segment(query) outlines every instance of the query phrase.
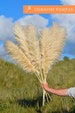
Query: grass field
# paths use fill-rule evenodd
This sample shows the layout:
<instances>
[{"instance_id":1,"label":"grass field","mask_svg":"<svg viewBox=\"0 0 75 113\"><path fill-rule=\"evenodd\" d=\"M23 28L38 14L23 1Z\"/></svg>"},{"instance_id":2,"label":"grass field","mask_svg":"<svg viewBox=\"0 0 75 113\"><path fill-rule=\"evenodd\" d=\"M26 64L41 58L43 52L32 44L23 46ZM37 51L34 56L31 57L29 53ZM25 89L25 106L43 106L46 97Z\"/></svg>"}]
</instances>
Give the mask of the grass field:
<instances>
[{"instance_id":1,"label":"grass field","mask_svg":"<svg viewBox=\"0 0 75 113\"><path fill-rule=\"evenodd\" d=\"M42 89L35 75L26 73L23 71L17 66L16 66L13 64L6 62L1 59L0 60L0 113L75 113L75 99L74 99L70 97L61 97L51 94L51 100L47 103L44 104L46 105L42 107ZM66 58L62 61L60 61L54 66L53 66L52 70L49 72L47 82L48 80L49 86L50 86L54 88L68 88L74 86L75 86L75 59L70 60Z\"/></svg>"}]
</instances>

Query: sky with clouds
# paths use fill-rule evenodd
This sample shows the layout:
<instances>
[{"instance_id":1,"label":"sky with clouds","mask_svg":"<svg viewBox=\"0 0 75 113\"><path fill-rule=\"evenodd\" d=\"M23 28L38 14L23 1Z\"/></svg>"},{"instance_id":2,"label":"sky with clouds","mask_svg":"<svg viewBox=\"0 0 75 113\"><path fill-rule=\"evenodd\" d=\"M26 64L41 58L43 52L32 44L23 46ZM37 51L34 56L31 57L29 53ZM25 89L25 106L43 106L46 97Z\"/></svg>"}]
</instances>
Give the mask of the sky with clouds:
<instances>
[{"instance_id":1,"label":"sky with clouds","mask_svg":"<svg viewBox=\"0 0 75 113\"><path fill-rule=\"evenodd\" d=\"M7 2L6 2L3 0L2 0L0 4L0 58L2 58L9 61L10 59L5 50L5 49L4 45L5 41L9 40L14 41L13 30L12 31L14 23L18 22L22 25L26 25L30 23L31 23L37 27L39 28L37 29L41 29L45 27L51 26L53 21L57 22L57 23L66 28L67 35L66 39L66 43L62 54L61 57L62 59L65 56L67 56L71 58L75 57L75 28L75 14L70 14L72 15L68 14L52 15L48 14L48 15L43 14L39 15L27 15L23 14L22 10L23 6L23 5L27 4L30 5L35 4L40 5L38 4L45 5L75 5L75 0L50 0L52 1L46 0L35 0L37 1L33 0L34 1L30 0L25 1L27 0L22 0L16 1L18 0L12 0L14 1L7 0Z\"/></svg>"}]
</instances>

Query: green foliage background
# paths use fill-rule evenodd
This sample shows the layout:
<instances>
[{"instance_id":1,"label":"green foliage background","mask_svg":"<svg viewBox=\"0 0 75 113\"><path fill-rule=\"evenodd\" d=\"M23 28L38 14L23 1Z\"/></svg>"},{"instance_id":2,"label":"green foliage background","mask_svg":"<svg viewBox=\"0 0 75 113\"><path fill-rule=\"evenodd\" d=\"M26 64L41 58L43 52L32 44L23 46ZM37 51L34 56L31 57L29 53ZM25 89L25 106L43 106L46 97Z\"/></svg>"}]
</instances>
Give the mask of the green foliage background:
<instances>
[{"instance_id":1,"label":"green foliage background","mask_svg":"<svg viewBox=\"0 0 75 113\"><path fill-rule=\"evenodd\" d=\"M51 98L49 102L45 104L45 106L44 107L40 106L42 105L42 89L35 75L26 73L21 69L17 66L11 63L6 62L1 59L0 60L0 113L35 113L75 113L75 99L74 99L70 97L61 97L51 94ZM75 85L75 59L69 60L66 56L63 61L59 61L55 66L53 66L52 70L49 72L47 81L48 81L50 87L57 88L65 88L74 87Z\"/></svg>"}]
</instances>

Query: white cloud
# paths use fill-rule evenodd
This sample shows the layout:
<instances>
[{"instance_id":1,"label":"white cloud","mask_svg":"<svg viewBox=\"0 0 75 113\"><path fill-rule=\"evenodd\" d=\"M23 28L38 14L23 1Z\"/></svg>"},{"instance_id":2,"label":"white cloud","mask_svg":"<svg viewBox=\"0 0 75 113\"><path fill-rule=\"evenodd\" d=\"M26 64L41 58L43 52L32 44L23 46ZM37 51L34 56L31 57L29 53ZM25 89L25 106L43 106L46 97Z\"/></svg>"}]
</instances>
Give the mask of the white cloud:
<instances>
[{"instance_id":1,"label":"white cloud","mask_svg":"<svg viewBox=\"0 0 75 113\"><path fill-rule=\"evenodd\" d=\"M68 5L75 5L75 0L60 0L63 4Z\"/></svg>"},{"instance_id":2,"label":"white cloud","mask_svg":"<svg viewBox=\"0 0 75 113\"><path fill-rule=\"evenodd\" d=\"M13 21L13 19L11 18L7 18L4 16L0 16L0 41L13 40L13 33L12 29L14 24ZM24 25L31 24L31 23L40 29L47 26L48 22L48 19L43 18L42 16L36 15L27 15L29 16L25 16L17 20L15 23L17 22L21 24L22 25Z\"/></svg>"},{"instance_id":3,"label":"white cloud","mask_svg":"<svg viewBox=\"0 0 75 113\"><path fill-rule=\"evenodd\" d=\"M75 14L55 14L57 15L52 15L53 20L60 24L62 26L66 29L67 36L66 37L67 41L66 39L66 44L64 49L64 53L74 55L75 57L75 48L74 50L75 46ZM60 0L63 5L75 5L75 0Z\"/></svg>"},{"instance_id":4,"label":"white cloud","mask_svg":"<svg viewBox=\"0 0 75 113\"><path fill-rule=\"evenodd\" d=\"M39 15L28 15L28 16L21 18L16 22L18 22L22 25L32 24L36 26L36 27L40 29L46 27L48 23L48 19L45 18Z\"/></svg>"},{"instance_id":5,"label":"white cloud","mask_svg":"<svg viewBox=\"0 0 75 113\"><path fill-rule=\"evenodd\" d=\"M13 22L12 18L7 18L4 16L0 16L0 41L7 41L5 40L10 39L11 40L13 36L12 30Z\"/></svg>"},{"instance_id":6,"label":"white cloud","mask_svg":"<svg viewBox=\"0 0 75 113\"><path fill-rule=\"evenodd\" d=\"M4 42L1 44L0 45L0 58L7 59L5 60L11 61L11 60L5 50L4 44L3 44L6 40L10 40L14 41L12 28L14 24L15 23L18 22L22 25L26 25L31 23L40 29L47 26L48 22L48 19L43 18L42 16L36 15L27 15L29 16L25 16L19 19L15 22L13 23L13 19L11 18L7 18L4 16L0 16L0 41Z\"/></svg>"},{"instance_id":7,"label":"white cloud","mask_svg":"<svg viewBox=\"0 0 75 113\"><path fill-rule=\"evenodd\" d=\"M65 28L67 33L67 38L66 36L67 40L68 41L74 42L75 40L75 14L73 15L67 14L69 15L65 14L67 15L63 14L64 15L60 14L62 15L52 15L53 20L55 21Z\"/></svg>"}]
</instances>

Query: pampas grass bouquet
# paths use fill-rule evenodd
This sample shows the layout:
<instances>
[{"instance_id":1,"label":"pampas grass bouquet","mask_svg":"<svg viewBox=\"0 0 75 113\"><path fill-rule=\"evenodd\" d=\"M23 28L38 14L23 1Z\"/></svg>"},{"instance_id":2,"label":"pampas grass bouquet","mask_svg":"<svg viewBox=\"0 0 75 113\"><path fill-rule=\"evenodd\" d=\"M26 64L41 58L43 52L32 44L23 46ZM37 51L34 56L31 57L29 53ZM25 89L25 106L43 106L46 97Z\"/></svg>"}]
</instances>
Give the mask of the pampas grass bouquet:
<instances>
[{"instance_id":1,"label":"pampas grass bouquet","mask_svg":"<svg viewBox=\"0 0 75 113\"><path fill-rule=\"evenodd\" d=\"M16 41L16 43L10 42L12 41L7 41L5 44L6 49L8 53L12 58L13 59L17 62L16 63L22 67L22 69L30 73L34 73L35 75L38 79L40 83L46 83L47 77L49 70L51 70L52 67L58 60L62 51L63 45L64 47L65 37L65 32L64 28L60 27L58 24L54 23L53 23L52 27L45 28L40 31L40 35L38 35L38 30L35 26L31 25L21 26L19 24L15 24L13 29L14 35L14 37ZM43 104L42 102L43 106L45 103L45 99L49 97L49 95L43 88Z\"/></svg>"}]
</instances>

